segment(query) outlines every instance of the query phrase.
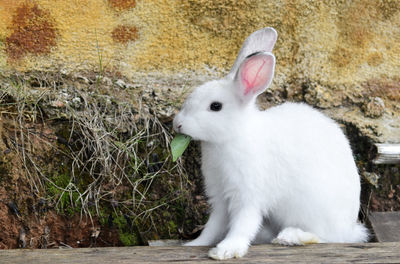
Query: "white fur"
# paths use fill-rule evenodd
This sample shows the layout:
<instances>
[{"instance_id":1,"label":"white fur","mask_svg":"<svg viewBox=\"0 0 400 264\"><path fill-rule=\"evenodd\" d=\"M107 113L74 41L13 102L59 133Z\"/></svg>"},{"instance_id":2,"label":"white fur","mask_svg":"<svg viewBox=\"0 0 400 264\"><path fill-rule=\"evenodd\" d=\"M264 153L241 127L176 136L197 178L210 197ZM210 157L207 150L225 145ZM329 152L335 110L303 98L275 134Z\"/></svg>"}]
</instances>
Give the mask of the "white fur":
<instances>
[{"instance_id":1,"label":"white fur","mask_svg":"<svg viewBox=\"0 0 400 264\"><path fill-rule=\"evenodd\" d=\"M359 208L360 180L348 141L339 127L335 122L318 111L304 104L287 103L271 108L266 111L258 111L254 101L244 104L235 92L237 80L229 76L223 79L207 83L197 88L187 99L181 111L174 119L174 129L201 141L202 165L206 193L211 207L211 214L203 232L197 239L185 245L190 246L217 246L209 251L209 257L216 259L226 259L245 255L251 243L267 243L272 242L287 245L299 245L324 242L364 242L369 238L366 228L357 221ZM210 111L209 104L215 101L223 102L223 109L218 112Z\"/></svg>"}]
</instances>

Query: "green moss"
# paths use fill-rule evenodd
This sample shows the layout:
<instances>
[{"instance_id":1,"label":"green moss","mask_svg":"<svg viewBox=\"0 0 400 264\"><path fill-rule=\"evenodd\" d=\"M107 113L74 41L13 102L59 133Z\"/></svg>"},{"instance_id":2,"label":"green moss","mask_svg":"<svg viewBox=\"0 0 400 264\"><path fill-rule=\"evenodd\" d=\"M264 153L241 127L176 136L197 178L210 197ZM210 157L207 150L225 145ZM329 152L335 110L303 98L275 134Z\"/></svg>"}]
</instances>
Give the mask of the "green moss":
<instances>
[{"instance_id":1,"label":"green moss","mask_svg":"<svg viewBox=\"0 0 400 264\"><path fill-rule=\"evenodd\" d=\"M49 197L53 199L57 206L58 213L69 216L73 215L81 210L81 202L79 198L79 194L80 184L73 181L72 176L70 172L66 166L61 166L58 171L49 177L50 181L46 181L46 192Z\"/></svg>"},{"instance_id":2,"label":"green moss","mask_svg":"<svg viewBox=\"0 0 400 264\"><path fill-rule=\"evenodd\" d=\"M168 223L168 229L170 233L176 233L177 231L177 227L178 227L176 223L172 220L171 219Z\"/></svg>"},{"instance_id":3,"label":"green moss","mask_svg":"<svg viewBox=\"0 0 400 264\"><path fill-rule=\"evenodd\" d=\"M119 232L119 238L121 242L122 242L124 246L130 246L137 245L137 244L133 235L129 233L127 233Z\"/></svg>"},{"instance_id":4,"label":"green moss","mask_svg":"<svg viewBox=\"0 0 400 264\"><path fill-rule=\"evenodd\" d=\"M138 236L133 232L132 231L132 225L128 222L126 217L122 215L117 216L116 214L112 222L117 226L118 230L119 238L123 245L128 246L139 245L140 243Z\"/></svg>"}]
</instances>

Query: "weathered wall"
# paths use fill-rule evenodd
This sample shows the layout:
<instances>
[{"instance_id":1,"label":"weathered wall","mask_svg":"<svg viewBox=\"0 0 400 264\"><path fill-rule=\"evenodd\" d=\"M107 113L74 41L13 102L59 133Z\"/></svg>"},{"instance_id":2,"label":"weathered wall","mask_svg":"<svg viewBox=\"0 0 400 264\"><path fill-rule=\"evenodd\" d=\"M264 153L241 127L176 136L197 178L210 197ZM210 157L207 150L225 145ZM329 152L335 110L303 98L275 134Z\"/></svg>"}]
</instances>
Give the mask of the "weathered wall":
<instances>
[{"instance_id":1,"label":"weathered wall","mask_svg":"<svg viewBox=\"0 0 400 264\"><path fill-rule=\"evenodd\" d=\"M233 62L242 42L247 35L259 28L271 26L277 29L279 37L275 50L278 66L272 90L277 92L279 99L303 100L322 109L347 105L362 105L355 110L364 110L365 117L374 118L386 115L390 116L400 111L396 106L400 99L400 0L361 0L349 1L289 0L281 1L247 0L238 1L226 0L156 0L89 0L85 1L73 0L1 0L0 5L0 30L0 68L10 71L50 70L70 72L97 70L101 67L131 79L138 73L161 73L160 77L188 72L202 74L212 71L218 74L228 69ZM383 110L378 110L382 102L385 106Z\"/></svg>"},{"instance_id":2,"label":"weathered wall","mask_svg":"<svg viewBox=\"0 0 400 264\"><path fill-rule=\"evenodd\" d=\"M239 1L223 0L212 1L208 0L185 1L95 0L82 1L74 0L39 0L35 1L17 0L1 0L0 5L0 33L2 45L1 55L3 67L25 70L34 69L47 69L57 67L73 70L80 69L90 69L98 64L98 50L102 53L104 62L126 74L137 71L166 70L178 73L186 69L201 70L205 65L225 69L230 66L243 39L254 30L266 26L274 26L280 35L276 48L280 73L289 76L297 75L328 82L354 82L372 78L379 78L383 74L389 77L397 75L400 68L399 62L400 46L400 1L373 1L368 0L348 1L272 1L250 0Z\"/></svg>"}]
</instances>

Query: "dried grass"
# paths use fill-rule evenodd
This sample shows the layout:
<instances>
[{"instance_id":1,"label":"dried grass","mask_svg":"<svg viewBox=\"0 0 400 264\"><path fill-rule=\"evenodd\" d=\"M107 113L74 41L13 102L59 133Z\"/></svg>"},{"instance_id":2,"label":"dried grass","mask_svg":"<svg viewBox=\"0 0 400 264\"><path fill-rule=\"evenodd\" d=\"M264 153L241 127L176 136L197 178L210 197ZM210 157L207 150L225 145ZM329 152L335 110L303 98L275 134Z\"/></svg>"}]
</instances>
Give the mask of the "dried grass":
<instances>
[{"instance_id":1,"label":"dried grass","mask_svg":"<svg viewBox=\"0 0 400 264\"><path fill-rule=\"evenodd\" d=\"M47 195L46 199L54 201L56 207L61 209L67 196L69 205L80 209L81 215L102 215L102 205L105 203L129 213L134 219L151 217L153 211L174 201L183 198L174 194L156 199L149 199L150 191L159 177L174 178L179 177L179 193L183 194L188 181L182 163L172 163L168 150L171 137L169 130L157 117L134 107L128 102L117 102L88 91L92 89L74 91L82 101L79 107L67 104L61 116L51 116L43 111L60 92L58 82L63 83L60 76L48 78L44 75L38 76L31 75L29 81L20 75L2 80L0 91L0 115L6 115L14 121L15 131L13 146L24 167L25 175L33 193L40 197ZM70 162L69 166L68 184L60 185L55 181L53 175L43 169L28 146L33 145L32 138L39 137L26 127L26 123L37 123L62 118L68 125L68 139L64 147L50 140L40 139L52 152L61 154ZM36 90L31 88L31 83L37 76ZM48 187L57 190L49 198ZM131 195L122 195L128 188ZM136 101L136 105L142 106L141 102ZM99 85L99 81L92 84Z\"/></svg>"}]
</instances>

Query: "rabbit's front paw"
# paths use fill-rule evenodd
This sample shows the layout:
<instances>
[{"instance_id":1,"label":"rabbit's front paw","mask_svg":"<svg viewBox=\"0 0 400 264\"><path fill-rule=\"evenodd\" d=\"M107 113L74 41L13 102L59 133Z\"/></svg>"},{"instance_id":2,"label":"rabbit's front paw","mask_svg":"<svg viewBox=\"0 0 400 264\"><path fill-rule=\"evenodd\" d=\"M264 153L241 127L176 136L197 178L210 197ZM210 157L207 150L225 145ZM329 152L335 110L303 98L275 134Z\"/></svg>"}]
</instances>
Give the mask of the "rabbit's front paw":
<instances>
[{"instance_id":1,"label":"rabbit's front paw","mask_svg":"<svg viewBox=\"0 0 400 264\"><path fill-rule=\"evenodd\" d=\"M212 248L208 253L208 256L213 259L218 260L223 260L233 258L240 258L244 256L247 252L248 248L247 244L228 243L230 244L220 244L216 247Z\"/></svg>"}]
</instances>

